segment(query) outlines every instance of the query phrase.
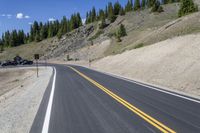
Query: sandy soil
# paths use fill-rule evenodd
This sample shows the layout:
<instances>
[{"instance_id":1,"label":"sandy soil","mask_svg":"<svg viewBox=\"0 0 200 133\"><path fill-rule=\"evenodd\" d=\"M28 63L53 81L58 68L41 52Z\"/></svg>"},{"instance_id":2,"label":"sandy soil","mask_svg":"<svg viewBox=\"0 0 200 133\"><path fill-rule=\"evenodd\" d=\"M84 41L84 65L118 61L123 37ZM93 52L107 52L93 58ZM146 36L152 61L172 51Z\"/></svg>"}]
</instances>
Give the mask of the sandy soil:
<instances>
[{"instance_id":1,"label":"sandy soil","mask_svg":"<svg viewBox=\"0 0 200 133\"><path fill-rule=\"evenodd\" d=\"M9 91L21 85L23 85L23 81L30 77L34 73L34 69L19 69L17 72L16 69L3 69L1 70L0 71L0 96Z\"/></svg>"},{"instance_id":2,"label":"sandy soil","mask_svg":"<svg viewBox=\"0 0 200 133\"><path fill-rule=\"evenodd\" d=\"M162 42L157 43L153 45L125 52L124 53L112 56L109 56L95 62L92 66L96 69L103 71L112 73L139 80L154 84L163 86L200 97L200 37L200 33L195 35L190 35L169 39Z\"/></svg>"},{"instance_id":3,"label":"sandy soil","mask_svg":"<svg viewBox=\"0 0 200 133\"><path fill-rule=\"evenodd\" d=\"M0 69L0 132L7 133L25 133L29 132L30 129L40 104L42 97L47 86L52 73L52 68L40 68L39 78L36 77L36 70L32 68L10 68L8 69Z\"/></svg>"}]
</instances>

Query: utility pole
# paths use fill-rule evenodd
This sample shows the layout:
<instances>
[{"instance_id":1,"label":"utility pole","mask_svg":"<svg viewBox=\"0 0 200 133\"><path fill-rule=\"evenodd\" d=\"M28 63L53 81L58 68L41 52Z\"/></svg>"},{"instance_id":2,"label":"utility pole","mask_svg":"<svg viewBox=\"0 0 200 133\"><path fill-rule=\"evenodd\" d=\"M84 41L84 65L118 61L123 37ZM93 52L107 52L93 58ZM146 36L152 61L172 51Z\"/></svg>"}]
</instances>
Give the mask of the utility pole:
<instances>
[{"instance_id":1,"label":"utility pole","mask_svg":"<svg viewBox=\"0 0 200 133\"><path fill-rule=\"evenodd\" d=\"M37 77L39 77L38 70L39 72L38 67L38 60L36 58L36 62L37 72Z\"/></svg>"},{"instance_id":2,"label":"utility pole","mask_svg":"<svg viewBox=\"0 0 200 133\"><path fill-rule=\"evenodd\" d=\"M47 67L47 57L45 55L45 70Z\"/></svg>"},{"instance_id":3,"label":"utility pole","mask_svg":"<svg viewBox=\"0 0 200 133\"><path fill-rule=\"evenodd\" d=\"M88 47L88 66L91 67L91 63L90 54L90 46L93 46L93 41L91 41Z\"/></svg>"},{"instance_id":4,"label":"utility pole","mask_svg":"<svg viewBox=\"0 0 200 133\"><path fill-rule=\"evenodd\" d=\"M36 61L36 65L37 73L37 77L39 77L39 71L38 66L39 54L35 54L34 57Z\"/></svg>"}]
</instances>

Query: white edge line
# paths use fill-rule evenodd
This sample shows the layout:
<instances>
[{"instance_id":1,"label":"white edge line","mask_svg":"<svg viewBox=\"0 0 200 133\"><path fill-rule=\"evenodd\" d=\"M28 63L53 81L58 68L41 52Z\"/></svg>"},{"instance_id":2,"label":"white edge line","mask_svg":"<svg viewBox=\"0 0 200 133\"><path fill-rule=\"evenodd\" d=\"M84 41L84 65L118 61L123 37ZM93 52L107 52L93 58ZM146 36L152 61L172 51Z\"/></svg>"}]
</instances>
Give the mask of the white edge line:
<instances>
[{"instance_id":1,"label":"white edge line","mask_svg":"<svg viewBox=\"0 0 200 133\"><path fill-rule=\"evenodd\" d=\"M52 106L54 94L55 87L56 75L56 70L54 66L53 70L54 68L54 74L52 87L50 95L48 104L46 112L44 121L42 131L42 133L48 133L50 120Z\"/></svg>"},{"instance_id":2,"label":"white edge line","mask_svg":"<svg viewBox=\"0 0 200 133\"><path fill-rule=\"evenodd\" d=\"M193 102L200 103L200 101L194 99L184 96L183 95L185 94L181 95L183 94L178 95L180 94L175 94L178 92L172 93L174 92L168 92L171 90L167 91L163 90L162 89L162 87L158 87L158 88L152 87L152 85L148 85L149 84L148 83L140 83L139 81L135 81L131 79L129 79L125 77L120 76L118 75L105 72L104 72L90 68L84 66L78 65L76 66L79 66L84 67L92 70L98 72L102 73L106 75L107 75L120 79L130 82L137 84L142 86L147 87L154 90L168 94L181 98L188 100ZM146 85L144 84L148 84L147 85ZM159 88L160 88L161 88L160 90Z\"/></svg>"},{"instance_id":3,"label":"white edge line","mask_svg":"<svg viewBox=\"0 0 200 133\"><path fill-rule=\"evenodd\" d=\"M161 92L172 95L178 97L191 101L198 103L200 103L200 101L187 97L180 94L180 95L175 93L163 90L157 88L147 85L146 85L142 83L136 82L138 81L131 80L118 76L115 75L102 72L103 73L110 76L117 78L122 79L126 81L134 83L142 86L147 87L151 89L156 90L160 92Z\"/></svg>"},{"instance_id":4,"label":"white edge line","mask_svg":"<svg viewBox=\"0 0 200 133\"><path fill-rule=\"evenodd\" d=\"M136 81L129 79L116 75L106 73L102 72L101 73L117 78L122 79L126 81L134 83L142 86L147 87L154 90L168 94L178 97L191 101L198 103L200 103L200 101L187 97L180 94L180 95L175 93L163 90L159 89L158 88L160 87L156 88L148 85L149 84L146 85L142 83L140 83ZM97 72L99 72L98 70Z\"/></svg>"}]
</instances>

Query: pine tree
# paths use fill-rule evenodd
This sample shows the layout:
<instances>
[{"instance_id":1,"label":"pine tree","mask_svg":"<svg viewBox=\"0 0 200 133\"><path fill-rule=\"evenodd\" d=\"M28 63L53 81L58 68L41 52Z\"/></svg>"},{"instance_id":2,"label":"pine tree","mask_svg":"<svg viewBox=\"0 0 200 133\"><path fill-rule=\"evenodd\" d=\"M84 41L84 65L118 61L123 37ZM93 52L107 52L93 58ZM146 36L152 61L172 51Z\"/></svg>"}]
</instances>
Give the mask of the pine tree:
<instances>
[{"instance_id":1,"label":"pine tree","mask_svg":"<svg viewBox=\"0 0 200 133\"><path fill-rule=\"evenodd\" d=\"M176 1L174 0L168 0L168 3L174 3Z\"/></svg>"},{"instance_id":2,"label":"pine tree","mask_svg":"<svg viewBox=\"0 0 200 133\"><path fill-rule=\"evenodd\" d=\"M4 42L5 46L8 46L6 47L10 46L10 42L9 44L10 40L10 32L8 31L7 30L3 36L4 36Z\"/></svg>"},{"instance_id":3,"label":"pine tree","mask_svg":"<svg viewBox=\"0 0 200 133\"><path fill-rule=\"evenodd\" d=\"M169 0L162 0L163 5L164 4L168 4L169 2Z\"/></svg>"},{"instance_id":4,"label":"pine tree","mask_svg":"<svg viewBox=\"0 0 200 133\"><path fill-rule=\"evenodd\" d=\"M68 26L68 22L66 16L63 16L62 21L61 19L61 24L59 29L61 32L60 27L62 30L62 34L64 34L68 32L69 31Z\"/></svg>"},{"instance_id":5,"label":"pine tree","mask_svg":"<svg viewBox=\"0 0 200 133\"><path fill-rule=\"evenodd\" d=\"M30 30L29 42L35 41L34 40L34 32L32 24Z\"/></svg>"},{"instance_id":6,"label":"pine tree","mask_svg":"<svg viewBox=\"0 0 200 133\"><path fill-rule=\"evenodd\" d=\"M121 41L121 37L118 31L116 34L116 36L117 42L121 42L122 40Z\"/></svg>"},{"instance_id":7,"label":"pine tree","mask_svg":"<svg viewBox=\"0 0 200 133\"><path fill-rule=\"evenodd\" d=\"M128 1L125 7L125 11L128 12L132 11L133 9L133 4L132 0L128 0Z\"/></svg>"},{"instance_id":8,"label":"pine tree","mask_svg":"<svg viewBox=\"0 0 200 133\"><path fill-rule=\"evenodd\" d=\"M96 10L94 6L92 9L92 13L91 16L92 14L91 19L92 22L96 21Z\"/></svg>"},{"instance_id":9,"label":"pine tree","mask_svg":"<svg viewBox=\"0 0 200 133\"><path fill-rule=\"evenodd\" d=\"M104 11L105 10L100 9L99 12L99 19L102 20L104 18L106 18Z\"/></svg>"},{"instance_id":10,"label":"pine tree","mask_svg":"<svg viewBox=\"0 0 200 133\"><path fill-rule=\"evenodd\" d=\"M55 31L54 36L57 35L58 32L60 27L60 24L58 20L57 19L54 23L54 33Z\"/></svg>"},{"instance_id":11,"label":"pine tree","mask_svg":"<svg viewBox=\"0 0 200 133\"><path fill-rule=\"evenodd\" d=\"M107 19L108 15L108 7L106 5L105 12L105 16Z\"/></svg>"},{"instance_id":12,"label":"pine tree","mask_svg":"<svg viewBox=\"0 0 200 133\"><path fill-rule=\"evenodd\" d=\"M51 22L49 23L48 34L48 38L53 37L53 22Z\"/></svg>"},{"instance_id":13,"label":"pine tree","mask_svg":"<svg viewBox=\"0 0 200 133\"><path fill-rule=\"evenodd\" d=\"M101 18L101 22L99 27L101 28L99 29L104 29L106 26L105 16L102 16Z\"/></svg>"},{"instance_id":14,"label":"pine tree","mask_svg":"<svg viewBox=\"0 0 200 133\"><path fill-rule=\"evenodd\" d=\"M37 31L35 37L35 41L37 42L41 41L40 38L41 38L40 35L39 31Z\"/></svg>"},{"instance_id":15,"label":"pine tree","mask_svg":"<svg viewBox=\"0 0 200 133\"><path fill-rule=\"evenodd\" d=\"M116 17L114 14L114 10L111 2L109 2L108 7L108 18L111 22L111 23L115 21Z\"/></svg>"},{"instance_id":16,"label":"pine tree","mask_svg":"<svg viewBox=\"0 0 200 133\"><path fill-rule=\"evenodd\" d=\"M154 4L151 10L151 12L160 12L158 13L163 12L163 9L161 5L159 0L157 0Z\"/></svg>"},{"instance_id":17,"label":"pine tree","mask_svg":"<svg viewBox=\"0 0 200 133\"><path fill-rule=\"evenodd\" d=\"M62 28L60 28L57 34L58 39L61 39L63 34Z\"/></svg>"},{"instance_id":18,"label":"pine tree","mask_svg":"<svg viewBox=\"0 0 200 133\"><path fill-rule=\"evenodd\" d=\"M121 37L123 37L127 35L125 27L122 23L116 33L116 37L119 42L121 39Z\"/></svg>"},{"instance_id":19,"label":"pine tree","mask_svg":"<svg viewBox=\"0 0 200 133\"><path fill-rule=\"evenodd\" d=\"M157 0L148 0L147 6L149 7L149 8L154 6Z\"/></svg>"},{"instance_id":20,"label":"pine tree","mask_svg":"<svg viewBox=\"0 0 200 133\"><path fill-rule=\"evenodd\" d=\"M150 0L146 0L146 5L149 9L151 7L150 2Z\"/></svg>"},{"instance_id":21,"label":"pine tree","mask_svg":"<svg viewBox=\"0 0 200 133\"><path fill-rule=\"evenodd\" d=\"M125 27L123 24L121 24L119 30L120 36L123 37L127 35Z\"/></svg>"},{"instance_id":22,"label":"pine tree","mask_svg":"<svg viewBox=\"0 0 200 133\"><path fill-rule=\"evenodd\" d=\"M84 23L89 24L89 20L88 22L89 18L89 13L87 11L86 16L86 22Z\"/></svg>"},{"instance_id":23,"label":"pine tree","mask_svg":"<svg viewBox=\"0 0 200 133\"><path fill-rule=\"evenodd\" d=\"M114 5L114 15L119 15L119 14L121 7L120 3L117 1Z\"/></svg>"},{"instance_id":24,"label":"pine tree","mask_svg":"<svg viewBox=\"0 0 200 133\"><path fill-rule=\"evenodd\" d=\"M15 30L13 30L10 35L9 46L13 47L18 46L17 35L17 31Z\"/></svg>"},{"instance_id":25,"label":"pine tree","mask_svg":"<svg viewBox=\"0 0 200 133\"><path fill-rule=\"evenodd\" d=\"M47 38L47 33L48 35L45 25L41 28L40 33L40 39L42 40L46 38Z\"/></svg>"},{"instance_id":26,"label":"pine tree","mask_svg":"<svg viewBox=\"0 0 200 133\"><path fill-rule=\"evenodd\" d=\"M77 23L78 27L77 28L83 25L82 23L82 19L79 12L78 12L76 17L77 19ZM95 16L95 18L96 18L96 17Z\"/></svg>"},{"instance_id":27,"label":"pine tree","mask_svg":"<svg viewBox=\"0 0 200 133\"><path fill-rule=\"evenodd\" d=\"M39 32L39 25L37 21L34 21L33 26L33 37L35 40L36 33Z\"/></svg>"},{"instance_id":28,"label":"pine tree","mask_svg":"<svg viewBox=\"0 0 200 133\"><path fill-rule=\"evenodd\" d=\"M146 5L146 0L142 0L141 7L143 9L145 9Z\"/></svg>"},{"instance_id":29,"label":"pine tree","mask_svg":"<svg viewBox=\"0 0 200 133\"><path fill-rule=\"evenodd\" d=\"M135 0L134 7L134 9L135 11L140 9L140 0Z\"/></svg>"},{"instance_id":30,"label":"pine tree","mask_svg":"<svg viewBox=\"0 0 200 133\"><path fill-rule=\"evenodd\" d=\"M25 39L25 44L29 43L29 39L30 35L31 34L27 33Z\"/></svg>"},{"instance_id":31,"label":"pine tree","mask_svg":"<svg viewBox=\"0 0 200 133\"><path fill-rule=\"evenodd\" d=\"M194 4L193 0L182 0L181 3L180 8L178 14L179 17L192 13L198 11L198 6Z\"/></svg>"},{"instance_id":32,"label":"pine tree","mask_svg":"<svg viewBox=\"0 0 200 133\"><path fill-rule=\"evenodd\" d=\"M123 16L124 14L125 16L125 11L123 7L122 6L119 12L119 15Z\"/></svg>"},{"instance_id":33,"label":"pine tree","mask_svg":"<svg viewBox=\"0 0 200 133\"><path fill-rule=\"evenodd\" d=\"M0 39L0 52L1 54L4 50L4 44L2 39Z\"/></svg>"},{"instance_id":34,"label":"pine tree","mask_svg":"<svg viewBox=\"0 0 200 133\"><path fill-rule=\"evenodd\" d=\"M25 35L23 30L19 30L18 32L17 39L17 45L20 45L25 43Z\"/></svg>"}]
</instances>

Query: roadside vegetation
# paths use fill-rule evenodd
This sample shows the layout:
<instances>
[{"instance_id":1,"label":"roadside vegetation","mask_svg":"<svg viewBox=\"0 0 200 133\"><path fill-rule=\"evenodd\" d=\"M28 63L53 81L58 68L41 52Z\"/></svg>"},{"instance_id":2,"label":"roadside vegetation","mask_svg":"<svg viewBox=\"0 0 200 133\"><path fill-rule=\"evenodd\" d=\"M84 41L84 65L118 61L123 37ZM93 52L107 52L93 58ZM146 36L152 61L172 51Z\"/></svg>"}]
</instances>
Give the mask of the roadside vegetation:
<instances>
[{"instance_id":1,"label":"roadside vegetation","mask_svg":"<svg viewBox=\"0 0 200 133\"><path fill-rule=\"evenodd\" d=\"M62 20L60 21L56 20L51 22L44 23L35 21L31 26L30 28L30 32L26 34L23 30L16 31L18 30L9 31L5 32L0 40L0 45L4 47L13 47L28 43L34 42L38 42L48 38L51 38L57 35L60 37L61 36L64 34L69 32L81 26L82 26L82 20L79 13L74 13L69 20L64 16Z\"/></svg>"},{"instance_id":2,"label":"roadside vegetation","mask_svg":"<svg viewBox=\"0 0 200 133\"><path fill-rule=\"evenodd\" d=\"M125 27L122 23L119 28L116 32L115 37L116 35L117 42L121 42L121 37L123 37L127 35Z\"/></svg>"},{"instance_id":3,"label":"roadside vegetation","mask_svg":"<svg viewBox=\"0 0 200 133\"><path fill-rule=\"evenodd\" d=\"M135 49L143 47L145 45L142 43L138 44L133 48Z\"/></svg>"},{"instance_id":4,"label":"roadside vegetation","mask_svg":"<svg viewBox=\"0 0 200 133\"><path fill-rule=\"evenodd\" d=\"M111 39L111 46L108 46L107 51L104 52L104 56L121 53L127 50L138 48L158 42L172 37L190 33L199 32L199 24L197 22L196 18L192 18L188 26L185 26L186 23L184 17L180 21L174 22L179 17L198 11L198 8L192 0L164 0L160 1L156 0L134 0L128 0L124 7L118 1L114 3L109 2L104 8L97 10L93 6L86 14L86 19L85 23L82 23L82 19L79 13L74 13L69 19L64 16L61 20L57 20L49 22L43 23L35 21L30 28L30 32L25 34L23 30L14 30L5 32L0 40L0 59L12 59L15 55L25 56L29 59L31 59L34 53L38 53L42 56L49 56L49 58L53 58L54 56L59 56L59 54L55 54L56 49L60 53L69 53L67 44L74 46L68 46L77 49L81 47L74 45L82 44L82 48L88 43L87 41L94 41L94 44L100 42L105 39ZM90 30L86 33L85 31L87 28L96 30ZM81 33L81 36L76 37L76 36ZM86 40L83 44L82 40ZM177 6L180 5L180 10ZM59 44L62 44L62 48Z\"/></svg>"},{"instance_id":5,"label":"roadside vegetation","mask_svg":"<svg viewBox=\"0 0 200 133\"><path fill-rule=\"evenodd\" d=\"M25 34L23 30L19 30L7 31L3 34L0 40L0 43L1 47L9 47L13 47L32 42L38 42L43 40L49 38L56 36L60 39L63 35L83 25L82 23L82 19L80 15L80 13L76 13L72 14L70 19L68 19L64 16L61 21L57 20L49 22L44 23L35 21L31 26L30 28L30 32ZM118 15L125 15L127 12L134 11L144 10L146 8L151 8L152 13L153 12L160 12L164 11L159 0L142 0L141 4L139 0L135 0L134 5L132 0L128 0L126 5L123 7L118 1L113 4L114 3L109 2L105 9L100 9L97 12L94 6L90 11L86 13L86 24L89 24L97 21L101 21L100 29L104 29L107 25L105 20L109 20L111 24L115 21ZM175 2L179 2L179 0L163 0L162 4L172 3ZM180 11L180 15L184 14L184 10L182 14ZM183 0L186 1L193 1L191 0ZM1 48L1 51L5 49Z\"/></svg>"},{"instance_id":6,"label":"roadside vegetation","mask_svg":"<svg viewBox=\"0 0 200 133\"><path fill-rule=\"evenodd\" d=\"M194 4L193 0L181 0L180 11L179 9L178 16L181 17L187 15L191 13L199 11L198 10L198 5Z\"/></svg>"}]
</instances>

